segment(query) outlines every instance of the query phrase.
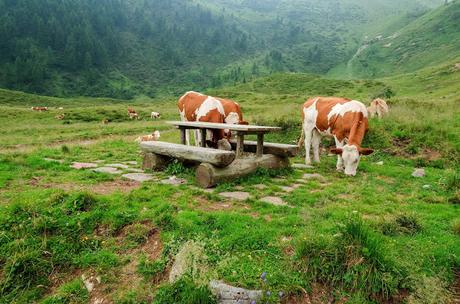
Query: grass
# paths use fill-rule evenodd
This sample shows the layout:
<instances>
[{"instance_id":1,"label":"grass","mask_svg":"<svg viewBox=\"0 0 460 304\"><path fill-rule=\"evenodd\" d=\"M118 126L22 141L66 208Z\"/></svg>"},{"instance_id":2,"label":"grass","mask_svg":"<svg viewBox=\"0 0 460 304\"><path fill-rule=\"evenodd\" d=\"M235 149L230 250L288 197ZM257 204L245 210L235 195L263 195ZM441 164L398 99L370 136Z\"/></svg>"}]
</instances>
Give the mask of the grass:
<instances>
[{"instance_id":1,"label":"grass","mask_svg":"<svg viewBox=\"0 0 460 304\"><path fill-rule=\"evenodd\" d=\"M264 290L264 300L273 303L287 301L287 297L301 298L304 289L314 297L318 283L330 297L355 303L374 303L403 300L430 304L429 299L448 299L454 279L453 271L460 267L458 167L460 134L458 99L455 95L458 73L446 73L450 64L405 75L373 81L350 81L328 80L305 74L277 74L233 87L211 90L212 94L233 98L242 104L246 119L252 122L282 126L283 132L268 136L270 141L295 142L300 134L299 108L307 96L332 94L352 97L366 101L388 87L397 94L389 100L391 114L382 121L373 120L364 145L376 148L376 153L363 159L356 178L347 178L335 171L335 158L322 154L322 163L312 169L274 171L260 170L255 174L218 186L211 194L194 187L193 171L178 163L171 164L165 172L155 173L158 178L176 175L188 180L189 184L176 187L151 181L130 188L117 176L68 168L73 161L103 161L107 164L141 160L135 137L157 129L162 131L162 140L175 142L179 140L177 132L163 122L147 120L149 111L161 111L164 120L177 119L175 97L158 100L140 98L132 102L54 99L1 90L2 109L0 119L5 131L0 136L0 303L85 303L94 293L88 294L80 279L81 274L99 274L103 280L96 294L119 303L191 303L215 303L202 278L187 276L171 285L167 279L174 257L185 243L193 241L203 247L208 278L219 279L236 286ZM232 191L238 186L252 195L245 201L225 201L217 194L222 191ZM160 234L161 251L152 258L143 246L148 243L153 229ZM295 184L304 173L320 173L325 180L308 180L290 193L283 192L282 187ZM262 202L262 197L279 195L293 208L272 206ZM127 107L133 107L141 112L143 119L133 122L124 117ZM53 107L48 113L33 113L29 108L37 103ZM411 177L413 168L425 167L427 177L419 179ZM54 118L61 105L69 118L63 122ZM113 120L107 125L101 125L100 119ZM427 85L433 85L431 91L424 90ZM301 155L293 161L303 162ZM266 185L264 189L255 188L260 184ZM61 162L46 161L47 157Z\"/></svg>"}]
</instances>

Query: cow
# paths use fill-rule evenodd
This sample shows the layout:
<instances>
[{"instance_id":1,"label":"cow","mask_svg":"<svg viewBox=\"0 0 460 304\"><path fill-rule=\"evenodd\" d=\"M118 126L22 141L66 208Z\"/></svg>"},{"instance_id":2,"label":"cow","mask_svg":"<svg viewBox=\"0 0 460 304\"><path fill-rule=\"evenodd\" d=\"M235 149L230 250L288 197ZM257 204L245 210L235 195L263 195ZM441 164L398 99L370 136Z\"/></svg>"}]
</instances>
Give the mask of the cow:
<instances>
[{"instance_id":1,"label":"cow","mask_svg":"<svg viewBox=\"0 0 460 304\"><path fill-rule=\"evenodd\" d=\"M138 137L135 141L141 143L139 142L150 141L156 141L160 139L161 135L159 131L154 131L152 134Z\"/></svg>"},{"instance_id":2,"label":"cow","mask_svg":"<svg viewBox=\"0 0 460 304\"><path fill-rule=\"evenodd\" d=\"M130 119L136 119L138 120L140 118L138 113L133 109L132 108L128 108L128 115Z\"/></svg>"},{"instance_id":3,"label":"cow","mask_svg":"<svg viewBox=\"0 0 460 304\"><path fill-rule=\"evenodd\" d=\"M217 123L240 124L249 124L243 120L242 112L239 104L231 100L214 97L191 91L179 98L178 105L179 110L182 121L195 121ZM228 149L229 145L228 140L231 136L231 132L228 130L213 130L208 133L211 133L211 140L207 142L210 146L215 148L220 147ZM198 146L201 140L201 135L199 131L195 131L195 144ZM187 145L190 145L190 135L188 129L186 132L186 141ZM222 139L227 139L225 144Z\"/></svg>"},{"instance_id":4,"label":"cow","mask_svg":"<svg viewBox=\"0 0 460 304\"><path fill-rule=\"evenodd\" d=\"M158 112L151 112L151 119L159 119L161 116L162 115Z\"/></svg>"},{"instance_id":5,"label":"cow","mask_svg":"<svg viewBox=\"0 0 460 304\"><path fill-rule=\"evenodd\" d=\"M383 99L377 98L372 101L370 105L367 109L370 116L372 119L376 114L379 119L383 118L384 115L388 114L389 110L387 103Z\"/></svg>"},{"instance_id":6,"label":"cow","mask_svg":"<svg viewBox=\"0 0 460 304\"><path fill-rule=\"evenodd\" d=\"M48 111L48 107L31 107L31 110L41 112Z\"/></svg>"},{"instance_id":7,"label":"cow","mask_svg":"<svg viewBox=\"0 0 460 304\"><path fill-rule=\"evenodd\" d=\"M303 123L301 140L299 142L299 147L304 140L306 153L305 160L307 165L311 165L310 148L313 147L314 162L320 163L319 147L322 136L331 136L335 139L336 149L331 149L331 153L338 155L337 166L337 171L343 171L347 175L355 177L360 159L360 155L368 155L374 152L372 149L362 148L361 145L364 136L368 129L368 113L365 105L358 101L345 98L331 97L316 97L306 101L302 109L302 123Z\"/></svg>"},{"instance_id":8,"label":"cow","mask_svg":"<svg viewBox=\"0 0 460 304\"><path fill-rule=\"evenodd\" d=\"M59 114L55 116L55 119L62 120L65 118L65 114L61 113L63 114Z\"/></svg>"}]
</instances>

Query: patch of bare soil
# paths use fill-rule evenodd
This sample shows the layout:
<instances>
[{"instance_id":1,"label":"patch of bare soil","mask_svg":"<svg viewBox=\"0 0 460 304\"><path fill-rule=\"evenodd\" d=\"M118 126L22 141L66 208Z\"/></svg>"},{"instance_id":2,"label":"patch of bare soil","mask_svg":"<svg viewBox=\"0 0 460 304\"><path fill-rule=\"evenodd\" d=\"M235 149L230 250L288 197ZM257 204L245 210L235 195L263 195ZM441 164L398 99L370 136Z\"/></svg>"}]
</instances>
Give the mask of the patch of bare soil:
<instances>
[{"instance_id":1,"label":"patch of bare soil","mask_svg":"<svg viewBox=\"0 0 460 304\"><path fill-rule=\"evenodd\" d=\"M128 193L135 189L139 188L142 184L136 181L120 180L102 182L94 185L80 185L72 183L48 183L42 184L39 177L33 177L29 183L29 185L37 187L50 188L60 189L66 191L86 191L91 192L97 194L106 195L111 194L117 191L124 193Z\"/></svg>"},{"instance_id":2,"label":"patch of bare soil","mask_svg":"<svg viewBox=\"0 0 460 304\"><path fill-rule=\"evenodd\" d=\"M211 212L224 211L233 210L241 208L244 209L250 209L246 204L234 202L235 201L209 201L206 197L200 196L196 196L194 199L194 204L189 205L191 208L196 209L207 212Z\"/></svg>"},{"instance_id":3,"label":"patch of bare soil","mask_svg":"<svg viewBox=\"0 0 460 304\"><path fill-rule=\"evenodd\" d=\"M454 283L451 288L452 296L452 298L449 304L460 304L460 270L457 270L455 273L455 278Z\"/></svg>"}]
</instances>

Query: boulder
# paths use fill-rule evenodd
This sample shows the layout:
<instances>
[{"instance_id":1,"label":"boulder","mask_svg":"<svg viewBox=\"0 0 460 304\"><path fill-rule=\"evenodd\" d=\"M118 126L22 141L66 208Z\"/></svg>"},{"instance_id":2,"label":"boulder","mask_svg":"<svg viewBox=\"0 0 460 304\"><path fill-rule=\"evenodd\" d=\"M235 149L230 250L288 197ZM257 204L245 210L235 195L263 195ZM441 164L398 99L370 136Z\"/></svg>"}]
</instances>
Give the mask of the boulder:
<instances>
[{"instance_id":1,"label":"boulder","mask_svg":"<svg viewBox=\"0 0 460 304\"><path fill-rule=\"evenodd\" d=\"M169 276L169 282L173 283L180 279L183 276L187 274L195 281L198 281L205 276L208 271L207 260L207 256L205 255L204 248L198 243L194 241L188 241L181 247L179 251L176 255Z\"/></svg>"},{"instance_id":2,"label":"boulder","mask_svg":"<svg viewBox=\"0 0 460 304\"><path fill-rule=\"evenodd\" d=\"M260 199L260 201L277 206L286 206L287 204L287 203L283 201L280 197L272 196L268 196Z\"/></svg>"},{"instance_id":3,"label":"boulder","mask_svg":"<svg viewBox=\"0 0 460 304\"><path fill-rule=\"evenodd\" d=\"M412 174L412 177L420 178L425 177L426 174L425 169L421 168L418 168L417 170L416 168Z\"/></svg>"},{"instance_id":4,"label":"boulder","mask_svg":"<svg viewBox=\"0 0 460 304\"><path fill-rule=\"evenodd\" d=\"M249 290L232 286L225 283L221 281L213 280L209 283L210 290L217 298L219 304L248 304L257 303L262 297L264 293L260 290Z\"/></svg>"},{"instance_id":5,"label":"boulder","mask_svg":"<svg viewBox=\"0 0 460 304\"><path fill-rule=\"evenodd\" d=\"M102 167L98 168L92 170L95 172L110 174L122 174L122 171L118 170L117 168L109 167Z\"/></svg>"},{"instance_id":6,"label":"boulder","mask_svg":"<svg viewBox=\"0 0 460 304\"><path fill-rule=\"evenodd\" d=\"M83 169L93 168L97 168L99 166L95 163L91 163L79 162L73 162L71 166L71 168L78 169L78 170Z\"/></svg>"}]
</instances>

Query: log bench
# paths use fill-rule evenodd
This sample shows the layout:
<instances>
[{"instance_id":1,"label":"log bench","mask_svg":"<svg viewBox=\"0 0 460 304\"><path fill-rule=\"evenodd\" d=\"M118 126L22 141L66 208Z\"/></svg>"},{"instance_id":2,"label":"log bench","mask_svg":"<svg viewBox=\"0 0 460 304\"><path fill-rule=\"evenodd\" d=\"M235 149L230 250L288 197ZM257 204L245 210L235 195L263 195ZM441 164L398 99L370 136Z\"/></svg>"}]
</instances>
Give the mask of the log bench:
<instances>
[{"instance_id":1,"label":"log bench","mask_svg":"<svg viewBox=\"0 0 460 304\"><path fill-rule=\"evenodd\" d=\"M280 156L285 157L295 157L299 152L299 148L297 145L293 145L276 143L264 142L263 145L263 154L271 154ZM257 141L246 141L245 139L243 148L244 152L256 153L257 149ZM232 149L236 149L237 143L233 138L230 142L232 146Z\"/></svg>"}]
</instances>

